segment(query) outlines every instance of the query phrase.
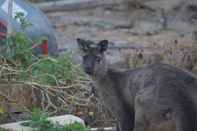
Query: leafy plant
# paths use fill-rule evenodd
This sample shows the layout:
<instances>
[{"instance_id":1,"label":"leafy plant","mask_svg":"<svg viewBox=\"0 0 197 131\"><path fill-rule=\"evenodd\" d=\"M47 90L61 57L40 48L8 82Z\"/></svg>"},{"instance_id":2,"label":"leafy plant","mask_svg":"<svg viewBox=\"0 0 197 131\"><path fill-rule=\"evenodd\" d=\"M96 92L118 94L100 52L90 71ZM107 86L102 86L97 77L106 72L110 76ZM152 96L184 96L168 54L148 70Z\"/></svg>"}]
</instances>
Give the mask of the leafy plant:
<instances>
[{"instance_id":1,"label":"leafy plant","mask_svg":"<svg viewBox=\"0 0 197 131\"><path fill-rule=\"evenodd\" d=\"M31 78L32 75L34 79L34 80L42 84L49 85L56 85L60 81L71 81L78 77L82 78L85 75L81 68L74 65L69 55L62 55L58 57L54 58L55 57L46 57L46 56L38 58L39 59L34 59L33 54L33 49L31 48L32 42L30 38L24 33L23 32L19 32L14 35L10 36L7 40L4 45L5 52L1 54L9 61L11 61L21 70L19 76L22 80L27 80Z\"/></svg>"},{"instance_id":2,"label":"leafy plant","mask_svg":"<svg viewBox=\"0 0 197 131\"><path fill-rule=\"evenodd\" d=\"M6 57L10 60L12 60L16 61L16 63L25 67L26 67L32 63L33 52L31 48L30 48L32 44L31 40L29 38L25 33L19 32L15 34L16 35L11 36L6 40L9 41L4 43L6 43L4 49L5 47L6 51L4 55Z\"/></svg>"},{"instance_id":3,"label":"leafy plant","mask_svg":"<svg viewBox=\"0 0 197 131\"><path fill-rule=\"evenodd\" d=\"M62 80L63 81L70 81L74 79L79 76L84 76L83 72L80 68L76 68L73 64L70 58L68 55L64 55L56 58L50 57L39 57L41 58L35 60L33 56L33 51L32 46L33 42L25 33L25 29L31 26L32 24L26 19L24 14L20 12L16 13L15 19L19 21L21 26L22 32L17 32L7 37L2 45L4 45L2 54L7 60L12 62L15 66L19 67L20 71L19 77L23 80L28 80L28 79L33 77L36 82L47 85L57 85L58 81Z\"/></svg>"},{"instance_id":4,"label":"leafy plant","mask_svg":"<svg viewBox=\"0 0 197 131\"><path fill-rule=\"evenodd\" d=\"M15 19L19 21L21 26L22 32L16 32L8 36L7 37L7 38L2 40L2 43L3 47L0 47L3 49L2 53L4 57L11 61L15 61L17 63L15 64L21 65L26 67L27 66L31 64L32 62L33 51L31 47L33 42L32 41L25 33L25 29L32 25L31 23L27 21L23 13L19 12L17 13L16 14Z\"/></svg>"},{"instance_id":5,"label":"leafy plant","mask_svg":"<svg viewBox=\"0 0 197 131\"><path fill-rule=\"evenodd\" d=\"M0 127L0 131L7 131L5 129L1 128Z\"/></svg>"},{"instance_id":6,"label":"leafy plant","mask_svg":"<svg viewBox=\"0 0 197 131\"><path fill-rule=\"evenodd\" d=\"M74 124L66 125L62 128L61 128L58 130L56 131L90 131L90 128L88 128L79 123L72 123ZM57 127L57 129L58 129L58 128Z\"/></svg>"},{"instance_id":7,"label":"leafy plant","mask_svg":"<svg viewBox=\"0 0 197 131\"><path fill-rule=\"evenodd\" d=\"M74 75L78 74L74 71L76 70L74 66L70 57L67 56L69 55L64 55L56 58L50 57L43 57L36 62L32 67L32 75L35 77L37 77L37 79L40 83L50 85L56 85L58 81L58 80L69 81L73 80L76 76Z\"/></svg>"},{"instance_id":8,"label":"leafy plant","mask_svg":"<svg viewBox=\"0 0 197 131\"><path fill-rule=\"evenodd\" d=\"M80 123L74 123L69 125L65 125L63 126L58 123L53 123L47 119L48 117L48 113L43 112L39 109L34 109L31 114L31 115L30 119L31 118L29 122L22 123L23 126L27 126L38 129L38 131L90 131L90 129L85 127L85 126Z\"/></svg>"},{"instance_id":9,"label":"leafy plant","mask_svg":"<svg viewBox=\"0 0 197 131\"><path fill-rule=\"evenodd\" d=\"M57 109L61 104L61 109L65 107L65 105L62 101L66 101L67 97L67 93L64 93L65 89L59 89L62 90L57 92L55 88L54 92L51 86L66 86L75 87L82 85L80 81L74 81L81 79L85 74L81 68L73 64L73 63L68 54L57 57L43 56L39 56L35 58L33 54L32 44L32 40L23 32L17 32L10 35L3 41L2 45L4 46L0 51L0 58L1 72L0 76L1 80L18 82L21 84L25 84L28 88L35 87L42 91L43 95L42 99L43 107L47 110L53 111ZM52 126L50 122L46 120L47 116L41 116L44 115L38 112L40 111L33 111L30 126L41 127L45 129ZM87 97L81 93L81 91L78 87L77 90L70 90L74 93L71 95L80 94L76 96L78 96L82 95L82 97ZM1 114L5 114L7 111L0 108L0 121L4 119ZM76 99L75 101L86 101L84 100ZM50 106L49 102L52 102L54 106ZM24 23L23 27L24 29L27 27ZM68 99L72 99L69 95ZM84 89L85 92L89 92ZM80 83L78 85L75 83ZM47 88L50 90L48 92ZM52 94L50 93L52 90ZM24 21L26 20L21 20Z\"/></svg>"},{"instance_id":10,"label":"leafy plant","mask_svg":"<svg viewBox=\"0 0 197 131\"><path fill-rule=\"evenodd\" d=\"M48 113L43 112L39 109L38 108L34 108L31 113L30 120L30 122L27 122L23 123L23 125L33 127L31 128L42 127L44 126L45 127L51 124L47 119L49 115Z\"/></svg>"},{"instance_id":11,"label":"leafy plant","mask_svg":"<svg viewBox=\"0 0 197 131\"><path fill-rule=\"evenodd\" d=\"M25 29L26 29L31 26L32 26L32 22L31 24L25 17L25 14L21 12L17 12L15 16L15 19L19 21L20 22L20 26L23 31L25 31Z\"/></svg>"}]
</instances>

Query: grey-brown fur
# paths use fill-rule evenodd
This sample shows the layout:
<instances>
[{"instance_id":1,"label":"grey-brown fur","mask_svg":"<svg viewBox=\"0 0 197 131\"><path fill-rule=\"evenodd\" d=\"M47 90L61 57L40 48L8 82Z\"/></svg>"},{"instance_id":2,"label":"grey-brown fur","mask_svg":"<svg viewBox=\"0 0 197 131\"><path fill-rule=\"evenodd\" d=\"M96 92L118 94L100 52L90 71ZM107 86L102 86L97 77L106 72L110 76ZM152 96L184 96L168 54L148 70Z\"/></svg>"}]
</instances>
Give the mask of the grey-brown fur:
<instances>
[{"instance_id":1,"label":"grey-brown fur","mask_svg":"<svg viewBox=\"0 0 197 131\"><path fill-rule=\"evenodd\" d=\"M78 39L79 46L84 53L83 63L85 71L93 78L99 98L103 101L106 106L117 118L119 122L120 131L197 131L197 79L190 74L182 70L170 65L164 64L155 64L147 66L143 68L139 68L132 70L119 71L119 70L108 67L105 58L104 52L106 51L108 42L106 40L100 42L96 45L94 42L80 39Z\"/></svg>"}]
</instances>

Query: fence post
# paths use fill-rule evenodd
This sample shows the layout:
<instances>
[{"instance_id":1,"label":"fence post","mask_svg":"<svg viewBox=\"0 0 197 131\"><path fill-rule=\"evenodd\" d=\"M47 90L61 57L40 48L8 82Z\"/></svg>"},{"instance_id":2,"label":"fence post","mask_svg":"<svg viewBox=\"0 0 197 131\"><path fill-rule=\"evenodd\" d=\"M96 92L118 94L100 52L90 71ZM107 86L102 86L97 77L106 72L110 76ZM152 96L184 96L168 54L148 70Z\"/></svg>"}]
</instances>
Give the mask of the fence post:
<instances>
[{"instance_id":1,"label":"fence post","mask_svg":"<svg viewBox=\"0 0 197 131\"><path fill-rule=\"evenodd\" d=\"M8 38L11 34L12 32L12 21L11 23L13 12L13 0L8 0L8 16L9 18L8 20L7 33Z\"/></svg>"}]
</instances>

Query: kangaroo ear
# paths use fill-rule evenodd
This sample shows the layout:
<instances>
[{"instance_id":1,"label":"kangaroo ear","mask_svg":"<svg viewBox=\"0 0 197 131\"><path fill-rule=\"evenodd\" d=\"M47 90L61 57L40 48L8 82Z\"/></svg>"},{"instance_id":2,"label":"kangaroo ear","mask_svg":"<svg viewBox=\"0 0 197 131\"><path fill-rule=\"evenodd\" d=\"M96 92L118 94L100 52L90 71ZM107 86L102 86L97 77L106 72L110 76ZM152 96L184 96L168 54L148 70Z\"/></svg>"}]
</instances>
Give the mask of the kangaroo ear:
<instances>
[{"instance_id":1,"label":"kangaroo ear","mask_svg":"<svg viewBox=\"0 0 197 131\"><path fill-rule=\"evenodd\" d=\"M83 39L77 38L77 42L79 46L80 49L85 52L86 51L89 49L89 45L87 41Z\"/></svg>"},{"instance_id":2,"label":"kangaroo ear","mask_svg":"<svg viewBox=\"0 0 197 131\"><path fill-rule=\"evenodd\" d=\"M98 45L99 51L102 52L106 51L108 47L108 42L109 44L108 40L103 40L99 42Z\"/></svg>"}]
</instances>

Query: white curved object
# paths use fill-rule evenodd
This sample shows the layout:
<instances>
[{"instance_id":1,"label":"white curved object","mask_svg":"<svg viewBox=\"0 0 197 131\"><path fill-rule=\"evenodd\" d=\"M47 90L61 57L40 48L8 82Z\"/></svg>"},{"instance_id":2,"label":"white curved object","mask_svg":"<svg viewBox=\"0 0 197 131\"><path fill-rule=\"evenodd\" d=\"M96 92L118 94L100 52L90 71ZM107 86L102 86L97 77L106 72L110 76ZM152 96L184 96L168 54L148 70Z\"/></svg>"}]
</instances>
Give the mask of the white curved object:
<instances>
[{"instance_id":1,"label":"white curved object","mask_svg":"<svg viewBox=\"0 0 197 131\"><path fill-rule=\"evenodd\" d=\"M80 118L76 116L72 115L65 115L61 116L57 116L48 118L48 120L52 121L54 123L59 123L61 125L71 124L77 122L82 124L85 125L84 121ZM21 121L19 122L13 123L3 124L5 125L0 125L1 128L10 130L11 131L33 131L33 130L32 128L23 126L20 124L28 121ZM36 130L34 128L34 130L34 131Z\"/></svg>"}]
</instances>

